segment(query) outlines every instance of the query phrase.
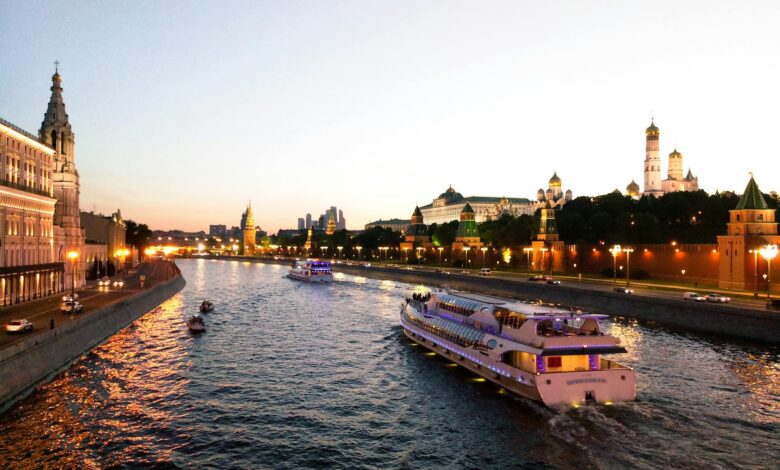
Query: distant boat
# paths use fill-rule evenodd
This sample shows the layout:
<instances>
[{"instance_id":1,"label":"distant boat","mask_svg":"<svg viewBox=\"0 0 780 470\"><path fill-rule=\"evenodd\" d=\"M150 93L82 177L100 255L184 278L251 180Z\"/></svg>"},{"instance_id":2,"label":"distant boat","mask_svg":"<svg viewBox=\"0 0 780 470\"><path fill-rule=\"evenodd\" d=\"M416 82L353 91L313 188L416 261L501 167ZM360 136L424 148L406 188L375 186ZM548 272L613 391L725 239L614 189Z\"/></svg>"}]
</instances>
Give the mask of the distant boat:
<instances>
[{"instance_id":1,"label":"distant boat","mask_svg":"<svg viewBox=\"0 0 780 470\"><path fill-rule=\"evenodd\" d=\"M307 282L332 282L333 278L330 261L325 261L308 260L304 261L296 261L295 263L288 273L289 278Z\"/></svg>"},{"instance_id":2,"label":"distant boat","mask_svg":"<svg viewBox=\"0 0 780 470\"><path fill-rule=\"evenodd\" d=\"M190 331L194 333L200 333L206 331L205 323L202 317L198 315L194 315L187 320L187 325Z\"/></svg>"},{"instance_id":3,"label":"distant boat","mask_svg":"<svg viewBox=\"0 0 780 470\"><path fill-rule=\"evenodd\" d=\"M214 306L212 302L207 300L203 300L203 301L199 307L200 312L202 313L206 313L210 312L214 310Z\"/></svg>"}]
</instances>

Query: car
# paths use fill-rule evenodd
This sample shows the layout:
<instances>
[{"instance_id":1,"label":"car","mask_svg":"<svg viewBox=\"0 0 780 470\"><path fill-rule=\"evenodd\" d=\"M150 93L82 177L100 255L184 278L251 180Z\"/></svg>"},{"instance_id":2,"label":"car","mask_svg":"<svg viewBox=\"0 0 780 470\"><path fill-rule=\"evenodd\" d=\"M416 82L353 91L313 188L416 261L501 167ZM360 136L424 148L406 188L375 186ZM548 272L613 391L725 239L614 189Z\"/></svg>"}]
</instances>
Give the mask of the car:
<instances>
[{"instance_id":1,"label":"car","mask_svg":"<svg viewBox=\"0 0 780 470\"><path fill-rule=\"evenodd\" d=\"M561 283L561 281L559 280L548 278L546 281L547 284L554 285L560 285Z\"/></svg>"},{"instance_id":2,"label":"car","mask_svg":"<svg viewBox=\"0 0 780 470\"><path fill-rule=\"evenodd\" d=\"M706 300L705 297L695 292L685 292L683 295L683 299L686 300L690 300L698 302L702 302Z\"/></svg>"},{"instance_id":3,"label":"car","mask_svg":"<svg viewBox=\"0 0 780 470\"><path fill-rule=\"evenodd\" d=\"M546 276L540 275L536 275L529 277L528 281L544 281L546 280Z\"/></svg>"},{"instance_id":4,"label":"car","mask_svg":"<svg viewBox=\"0 0 780 470\"><path fill-rule=\"evenodd\" d=\"M32 331L33 327L32 323L25 319L16 319L8 322L5 326L6 332L11 333L22 333Z\"/></svg>"},{"instance_id":5,"label":"car","mask_svg":"<svg viewBox=\"0 0 780 470\"><path fill-rule=\"evenodd\" d=\"M482 268L479 273L480 276L488 276L492 275L492 270L489 268Z\"/></svg>"},{"instance_id":6,"label":"car","mask_svg":"<svg viewBox=\"0 0 780 470\"><path fill-rule=\"evenodd\" d=\"M78 294L76 293L72 294L68 294L62 297L62 301L65 302L70 302L78 298Z\"/></svg>"},{"instance_id":7,"label":"car","mask_svg":"<svg viewBox=\"0 0 780 470\"><path fill-rule=\"evenodd\" d=\"M435 271L437 273L443 273L444 271L440 268L436 268Z\"/></svg>"},{"instance_id":8,"label":"car","mask_svg":"<svg viewBox=\"0 0 780 470\"><path fill-rule=\"evenodd\" d=\"M460 273L460 274L465 275L470 275L470 272L466 270L462 270Z\"/></svg>"},{"instance_id":9,"label":"car","mask_svg":"<svg viewBox=\"0 0 780 470\"><path fill-rule=\"evenodd\" d=\"M62 302L61 309L62 313L70 314L81 313L83 310L83 305L79 302L74 300L72 301Z\"/></svg>"},{"instance_id":10,"label":"car","mask_svg":"<svg viewBox=\"0 0 780 470\"><path fill-rule=\"evenodd\" d=\"M124 285L124 281L120 280L117 280L113 282L113 286L116 287L123 287Z\"/></svg>"},{"instance_id":11,"label":"car","mask_svg":"<svg viewBox=\"0 0 780 470\"><path fill-rule=\"evenodd\" d=\"M706 302L726 303L730 302L731 298L723 296L719 294L711 293L706 296Z\"/></svg>"},{"instance_id":12,"label":"car","mask_svg":"<svg viewBox=\"0 0 780 470\"><path fill-rule=\"evenodd\" d=\"M110 278L106 276L104 276L98 281L98 285L101 286L110 286L111 282Z\"/></svg>"},{"instance_id":13,"label":"car","mask_svg":"<svg viewBox=\"0 0 780 470\"><path fill-rule=\"evenodd\" d=\"M626 287L615 287L613 290L616 292L627 294L633 294L634 292L633 290Z\"/></svg>"}]
</instances>

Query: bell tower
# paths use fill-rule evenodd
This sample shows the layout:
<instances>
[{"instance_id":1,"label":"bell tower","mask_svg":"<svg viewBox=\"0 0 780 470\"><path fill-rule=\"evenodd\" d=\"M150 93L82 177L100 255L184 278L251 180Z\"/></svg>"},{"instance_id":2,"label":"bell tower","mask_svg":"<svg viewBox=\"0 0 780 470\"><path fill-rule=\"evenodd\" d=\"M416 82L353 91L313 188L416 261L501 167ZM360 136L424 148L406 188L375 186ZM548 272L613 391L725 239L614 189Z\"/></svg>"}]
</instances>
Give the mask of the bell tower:
<instances>
[{"instance_id":1,"label":"bell tower","mask_svg":"<svg viewBox=\"0 0 780 470\"><path fill-rule=\"evenodd\" d=\"M39 141L55 150L52 168L52 186L56 202L54 214L54 246L57 259L72 267L66 268L65 285L72 283L78 288L85 283L85 234L80 225L80 190L79 175L75 165L75 137L66 111L62 93L62 79L58 71L59 62L55 62L55 73L52 77L51 97L39 131ZM68 252L79 253L74 262L69 262Z\"/></svg>"},{"instance_id":2,"label":"bell tower","mask_svg":"<svg viewBox=\"0 0 780 470\"><path fill-rule=\"evenodd\" d=\"M646 157L644 163L644 195L653 195L657 197L663 195L661 173L661 161L659 155L659 143L660 131L658 127L654 125L654 120L651 119L651 124L646 130Z\"/></svg>"}]
</instances>

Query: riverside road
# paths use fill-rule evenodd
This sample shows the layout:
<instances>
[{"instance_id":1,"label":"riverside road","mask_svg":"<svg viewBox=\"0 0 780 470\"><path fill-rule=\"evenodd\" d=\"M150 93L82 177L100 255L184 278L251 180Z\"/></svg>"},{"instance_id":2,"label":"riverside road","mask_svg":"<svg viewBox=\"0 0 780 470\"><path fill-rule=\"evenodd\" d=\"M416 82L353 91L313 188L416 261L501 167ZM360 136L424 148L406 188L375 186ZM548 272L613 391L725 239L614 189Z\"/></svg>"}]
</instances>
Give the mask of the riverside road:
<instances>
[{"instance_id":1,"label":"riverside road","mask_svg":"<svg viewBox=\"0 0 780 470\"><path fill-rule=\"evenodd\" d=\"M125 287L98 287L96 281L90 281L84 288L76 290L78 300L85 307L82 313L74 315L63 314L60 309L63 295L70 295L70 290L37 301L25 303L5 308L0 311L0 325L4 325L9 321L15 319L26 319L33 323L33 332L23 334L10 334L4 331L0 333L0 349L4 348L37 334L50 329L53 319L55 327L59 326L102 307L118 302L142 290L170 279L174 274L174 269L170 263L154 260L155 261L142 263L138 268L129 272L125 279ZM141 287L140 279L141 275L145 276L144 287ZM122 279L119 275L113 279Z\"/></svg>"}]
</instances>

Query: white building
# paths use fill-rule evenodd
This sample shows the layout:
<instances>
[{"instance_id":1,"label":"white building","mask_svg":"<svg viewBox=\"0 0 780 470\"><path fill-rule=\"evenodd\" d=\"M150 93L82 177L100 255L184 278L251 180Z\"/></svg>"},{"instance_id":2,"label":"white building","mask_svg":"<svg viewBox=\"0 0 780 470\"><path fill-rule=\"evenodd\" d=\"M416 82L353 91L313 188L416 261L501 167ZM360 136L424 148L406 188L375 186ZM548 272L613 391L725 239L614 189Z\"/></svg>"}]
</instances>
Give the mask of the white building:
<instances>
[{"instance_id":1,"label":"white building","mask_svg":"<svg viewBox=\"0 0 780 470\"><path fill-rule=\"evenodd\" d=\"M682 154L675 149L669 154L667 179L662 179L661 159L659 155L660 149L660 130L651 119L651 124L646 130L646 154L644 164L644 190L643 195L650 195L658 197L670 192L681 191L695 191L699 190L698 178L694 177L690 169L685 177L683 177L683 167ZM627 195L637 198L636 194L629 189L634 187L630 184L627 188Z\"/></svg>"},{"instance_id":2,"label":"white building","mask_svg":"<svg viewBox=\"0 0 780 470\"><path fill-rule=\"evenodd\" d=\"M450 186L446 191L441 194L429 204L420 207L424 219L427 224L440 224L460 219L460 214L467 203L471 206L475 213L477 223L497 219L504 214L515 216L524 215L533 215L536 210L546 206L548 201L552 207L561 206L572 199L572 193L570 189L563 193L561 180L556 172L549 181L547 192L540 188L535 201L525 198L492 197L486 196L475 196L465 197Z\"/></svg>"}]
</instances>

